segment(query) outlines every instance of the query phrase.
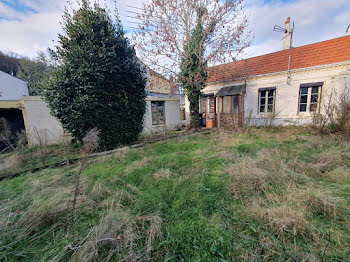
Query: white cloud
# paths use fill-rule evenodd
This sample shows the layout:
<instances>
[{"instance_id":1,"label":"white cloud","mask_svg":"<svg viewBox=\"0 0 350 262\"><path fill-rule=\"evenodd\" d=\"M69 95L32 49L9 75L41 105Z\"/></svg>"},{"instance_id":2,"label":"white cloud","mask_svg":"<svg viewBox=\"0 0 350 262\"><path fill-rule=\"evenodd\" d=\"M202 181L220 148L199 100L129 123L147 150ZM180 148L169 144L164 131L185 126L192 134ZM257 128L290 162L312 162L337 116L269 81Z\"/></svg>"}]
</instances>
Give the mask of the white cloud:
<instances>
[{"instance_id":1,"label":"white cloud","mask_svg":"<svg viewBox=\"0 0 350 262\"><path fill-rule=\"evenodd\" d=\"M10 9L16 14L7 13L2 16L6 18L0 21L0 35L3 36L0 42L0 50L7 52L11 51L26 56L35 57L38 51L42 51L49 47L53 46L52 40L56 40L58 32L60 32L60 22L64 4L64 0L59 1L33 0L22 0L21 3L25 6L36 11L20 12Z\"/></svg>"},{"instance_id":2,"label":"white cloud","mask_svg":"<svg viewBox=\"0 0 350 262\"><path fill-rule=\"evenodd\" d=\"M345 35L345 30L350 21L349 17L350 9L350 0L300 0L291 2L273 1L265 4L261 1L251 0L248 3L248 12L250 15L250 23L255 39L251 46L247 51L249 56L258 55L281 50L282 44L283 33L274 32L273 28L276 24L283 27L287 17L290 17L295 23L294 42L294 46L298 46L325 40Z\"/></svg>"}]
</instances>

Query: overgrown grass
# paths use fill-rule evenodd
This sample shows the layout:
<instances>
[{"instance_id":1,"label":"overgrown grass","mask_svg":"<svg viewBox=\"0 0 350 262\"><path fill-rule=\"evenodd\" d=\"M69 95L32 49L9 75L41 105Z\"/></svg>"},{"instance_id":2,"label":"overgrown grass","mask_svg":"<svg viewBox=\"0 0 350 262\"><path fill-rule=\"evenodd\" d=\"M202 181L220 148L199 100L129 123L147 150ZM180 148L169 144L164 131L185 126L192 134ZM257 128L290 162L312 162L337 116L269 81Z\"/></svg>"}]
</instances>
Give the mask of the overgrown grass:
<instances>
[{"instance_id":1,"label":"overgrown grass","mask_svg":"<svg viewBox=\"0 0 350 262\"><path fill-rule=\"evenodd\" d=\"M312 136L305 130L283 128L268 132L263 129L254 129L246 133L232 133L220 131L175 139L146 146L140 149L125 150L114 155L91 160L83 175L75 222L71 224L70 206L73 198L74 176L78 168L77 164L28 174L0 182L0 260L9 261L212 261L349 261L350 249L350 143L339 136Z\"/></svg>"},{"instance_id":2,"label":"overgrown grass","mask_svg":"<svg viewBox=\"0 0 350 262\"><path fill-rule=\"evenodd\" d=\"M66 144L62 143L57 145L51 145L43 147L31 147L19 148L15 151L11 151L0 155L0 177L16 173L19 173L48 166L54 166L60 164L67 164L70 160L78 157L80 153L79 154L80 144Z\"/></svg>"}]
</instances>

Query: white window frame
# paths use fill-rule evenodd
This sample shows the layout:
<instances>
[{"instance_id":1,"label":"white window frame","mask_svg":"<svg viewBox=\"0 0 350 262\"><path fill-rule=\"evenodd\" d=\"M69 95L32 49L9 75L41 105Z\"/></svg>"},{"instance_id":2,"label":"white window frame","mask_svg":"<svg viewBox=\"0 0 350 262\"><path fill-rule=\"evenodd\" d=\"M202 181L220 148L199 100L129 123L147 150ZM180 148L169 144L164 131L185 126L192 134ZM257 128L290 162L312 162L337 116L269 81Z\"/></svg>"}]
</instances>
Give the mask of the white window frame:
<instances>
[{"instance_id":1,"label":"white window frame","mask_svg":"<svg viewBox=\"0 0 350 262\"><path fill-rule=\"evenodd\" d=\"M264 88L258 89L258 114L270 114L275 112L276 94L276 88L274 87L270 87L272 88ZM271 112L268 111L268 99L272 97L267 96L269 91L273 91L273 103L272 105L273 107ZM265 92L265 97L264 112L261 112L260 110L262 105L261 104L261 93L264 92Z\"/></svg>"},{"instance_id":2,"label":"white window frame","mask_svg":"<svg viewBox=\"0 0 350 262\"><path fill-rule=\"evenodd\" d=\"M299 90L298 109L298 113L301 114L309 114L315 112L319 112L320 106L321 97L322 91L323 83L319 82L317 86L313 83L308 84L311 86L307 86L307 84L304 84L300 85ZM315 104L316 103L311 103L312 89L316 87L318 87L318 93L317 106L315 111L311 111L310 108L311 108L311 104ZM306 111L301 111L300 108L301 104L305 104L306 103L301 103L301 99L302 95L301 92L302 88L307 88L307 96Z\"/></svg>"}]
</instances>

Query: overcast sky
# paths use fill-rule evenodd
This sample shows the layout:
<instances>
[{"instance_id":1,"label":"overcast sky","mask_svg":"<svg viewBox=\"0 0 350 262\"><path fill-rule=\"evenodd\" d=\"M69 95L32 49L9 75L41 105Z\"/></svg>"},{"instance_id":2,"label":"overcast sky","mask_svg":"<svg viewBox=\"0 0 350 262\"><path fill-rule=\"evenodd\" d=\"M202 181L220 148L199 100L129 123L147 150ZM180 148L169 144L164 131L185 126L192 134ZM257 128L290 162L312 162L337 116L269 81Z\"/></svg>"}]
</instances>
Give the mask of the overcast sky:
<instances>
[{"instance_id":1,"label":"overcast sky","mask_svg":"<svg viewBox=\"0 0 350 262\"><path fill-rule=\"evenodd\" d=\"M350 0L246 0L246 11L249 16L250 24L254 37L254 41L245 54L246 57L254 56L281 50L282 46L282 33L273 32L273 28L275 24L282 26L289 15L295 23L294 46L298 46L338 37L345 35L345 31L350 22ZM67 0L0 0L0 50L6 52L11 51L26 56L35 57L38 51L45 50L48 46L52 47L57 40L57 35L61 29L60 23L63 9ZM125 30L132 24L127 23L126 10L132 11L132 9L126 5L141 6L143 0L118 0L117 5ZM113 6L113 0L101 0L102 3L106 1L109 6Z\"/></svg>"}]
</instances>

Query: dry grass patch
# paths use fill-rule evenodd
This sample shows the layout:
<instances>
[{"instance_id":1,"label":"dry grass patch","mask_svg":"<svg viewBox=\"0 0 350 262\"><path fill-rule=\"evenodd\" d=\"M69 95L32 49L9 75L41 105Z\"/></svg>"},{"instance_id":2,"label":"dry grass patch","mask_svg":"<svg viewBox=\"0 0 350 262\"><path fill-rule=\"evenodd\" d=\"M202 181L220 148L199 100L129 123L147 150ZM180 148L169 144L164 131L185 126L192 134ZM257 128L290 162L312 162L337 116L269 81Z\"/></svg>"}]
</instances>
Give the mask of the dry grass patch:
<instances>
[{"instance_id":1,"label":"dry grass patch","mask_svg":"<svg viewBox=\"0 0 350 262\"><path fill-rule=\"evenodd\" d=\"M171 170L168 168L165 169L163 168L157 171L157 172L153 174L153 177L156 179L167 179L171 178L172 174Z\"/></svg>"},{"instance_id":2,"label":"dry grass patch","mask_svg":"<svg viewBox=\"0 0 350 262\"><path fill-rule=\"evenodd\" d=\"M311 166L313 168L319 172L324 173L328 171L334 170L336 167L344 165L343 164L341 152L337 150L329 150L331 151L326 151L319 154L316 158L314 162Z\"/></svg>"},{"instance_id":3,"label":"dry grass patch","mask_svg":"<svg viewBox=\"0 0 350 262\"><path fill-rule=\"evenodd\" d=\"M96 182L93 187L90 193L91 196L94 200L99 202L109 197L112 193L112 192L105 184L100 182Z\"/></svg>"},{"instance_id":4,"label":"dry grass patch","mask_svg":"<svg viewBox=\"0 0 350 262\"><path fill-rule=\"evenodd\" d=\"M285 194L281 195L274 193L269 193L262 197L253 197L242 214L245 215L256 218L263 221L269 228L273 234L284 239L286 236L301 237L308 239L316 240L320 238L319 234L312 224L308 218L313 215L320 216L336 221L340 214L341 213L339 207L344 201L343 199L332 196L331 192L324 189L313 188L312 186L306 189L299 189L295 188L288 190Z\"/></svg>"},{"instance_id":5,"label":"dry grass patch","mask_svg":"<svg viewBox=\"0 0 350 262\"><path fill-rule=\"evenodd\" d=\"M7 234L15 237L15 242L19 241L39 231L43 226L47 226L53 228L60 226L67 226L70 221L72 209L73 191L73 185L65 175L59 174L44 179L39 176L37 179L30 180L26 191L22 194L12 200L12 206L24 207L18 209L13 212L11 218L7 218L6 226L3 228ZM77 208L78 210L95 208L95 202L90 199L87 195L87 185L84 181L81 185L77 203ZM0 222L4 219L5 214L0 214Z\"/></svg>"},{"instance_id":6,"label":"dry grass patch","mask_svg":"<svg viewBox=\"0 0 350 262\"><path fill-rule=\"evenodd\" d=\"M310 163L306 163L299 158L301 157L296 157L292 160L288 162L288 166L295 172L306 175L312 177L324 177L330 174L334 170L338 168L343 168L347 169L343 163L342 157L342 153L336 150L332 149L333 150L324 151L314 157L313 161Z\"/></svg>"},{"instance_id":7,"label":"dry grass patch","mask_svg":"<svg viewBox=\"0 0 350 262\"><path fill-rule=\"evenodd\" d=\"M238 163L231 164L226 167L226 171L229 176L230 182L228 186L230 192L235 196L242 199L243 198L265 194L273 189L279 190L281 188L294 188L296 184L305 183L305 176L290 171L288 166L286 163L284 153L274 149L264 149L259 151L256 158L248 157L237 158Z\"/></svg>"},{"instance_id":8,"label":"dry grass patch","mask_svg":"<svg viewBox=\"0 0 350 262\"><path fill-rule=\"evenodd\" d=\"M326 177L335 182L343 183L347 181L349 181L350 177L350 168L344 167L338 167L334 169L326 172L324 175Z\"/></svg>"},{"instance_id":9,"label":"dry grass patch","mask_svg":"<svg viewBox=\"0 0 350 262\"><path fill-rule=\"evenodd\" d=\"M247 213L264 221L273 233L282 239L289 235L294 237L299 236L309 239L314 239L315 235L313 232L312 228L306 219L306 210L294 205L290 202L267 204L269 203L261 201L253 203L251 207L247 209Z\"/></svg>"},{"instance_id":10,"label":"dry grass patch","mask_svg":"<svg viewBox=\"0 0 350 262\"><path fill-rule=\"evenodd\" d=\"M264 170L260 169L256 164L254 160L250 159L239 163L230 165L225 169L228 173L230 178L230 182L228 186L229 191L236 197L241 199L250 196L259 195L267 193L271 188L267 181L268 173Z\"/></svg>"},{"instance_id":11,"label":"dry grass patch","mask_svg":"<svg viewBox=\"0 0 350 262\"><path fill-rule=\"evenodd\" d=\"M23 163L23 161L21 157L17 153L13 153L8 156L3 157L0 161L0 173L1 173L5 170L14 170L20 167Z\"/></svg>"},{"instance_id":12,"label":"dry grass patch","mask_svg":"<svg viewBox=\"0 0 350 262\"><path fill-rule=\"evenodd\" d=\"M81 246L77 247L74 256L77 261L96 261L97 257L100 261L104 255L103 261L108 261L113 257L118 257L122 261L142 261L150 259L154 241L162 238L162 220L158 215L138 216L131 216L128 211L112 204L106 213L102 217L99 224L95 226L86 238L86 240Z\"/></svg>"},{"instance_id":13,"label":"dry grass patch","mask_svg":"<svg viewBox=\"0 0 350 262\"><path fill-rule=\"evenodd\" d=\"M145 158L142 159L137 161L132 162L126 169L126 173L128 173L128 174L138 169L148 166L150 163L151 162L150 159L145 157Z\"/></svg>"},{"instance_id":14,"label":"dry grass patch","mask_svg":"<svg viewBox=\"0 0 350 262\"><path fill-rule=\"evenodd\" d=\"M338 207L343 201L343 199L337 197L333 197L331 193L325 189L308 188L304 190L293 191L285 195L285 201L294 203L294 205L306 210L310 213L316 215L331 217L332 219L336 220L338 215Z\"/></svg>"}]
</instances>

